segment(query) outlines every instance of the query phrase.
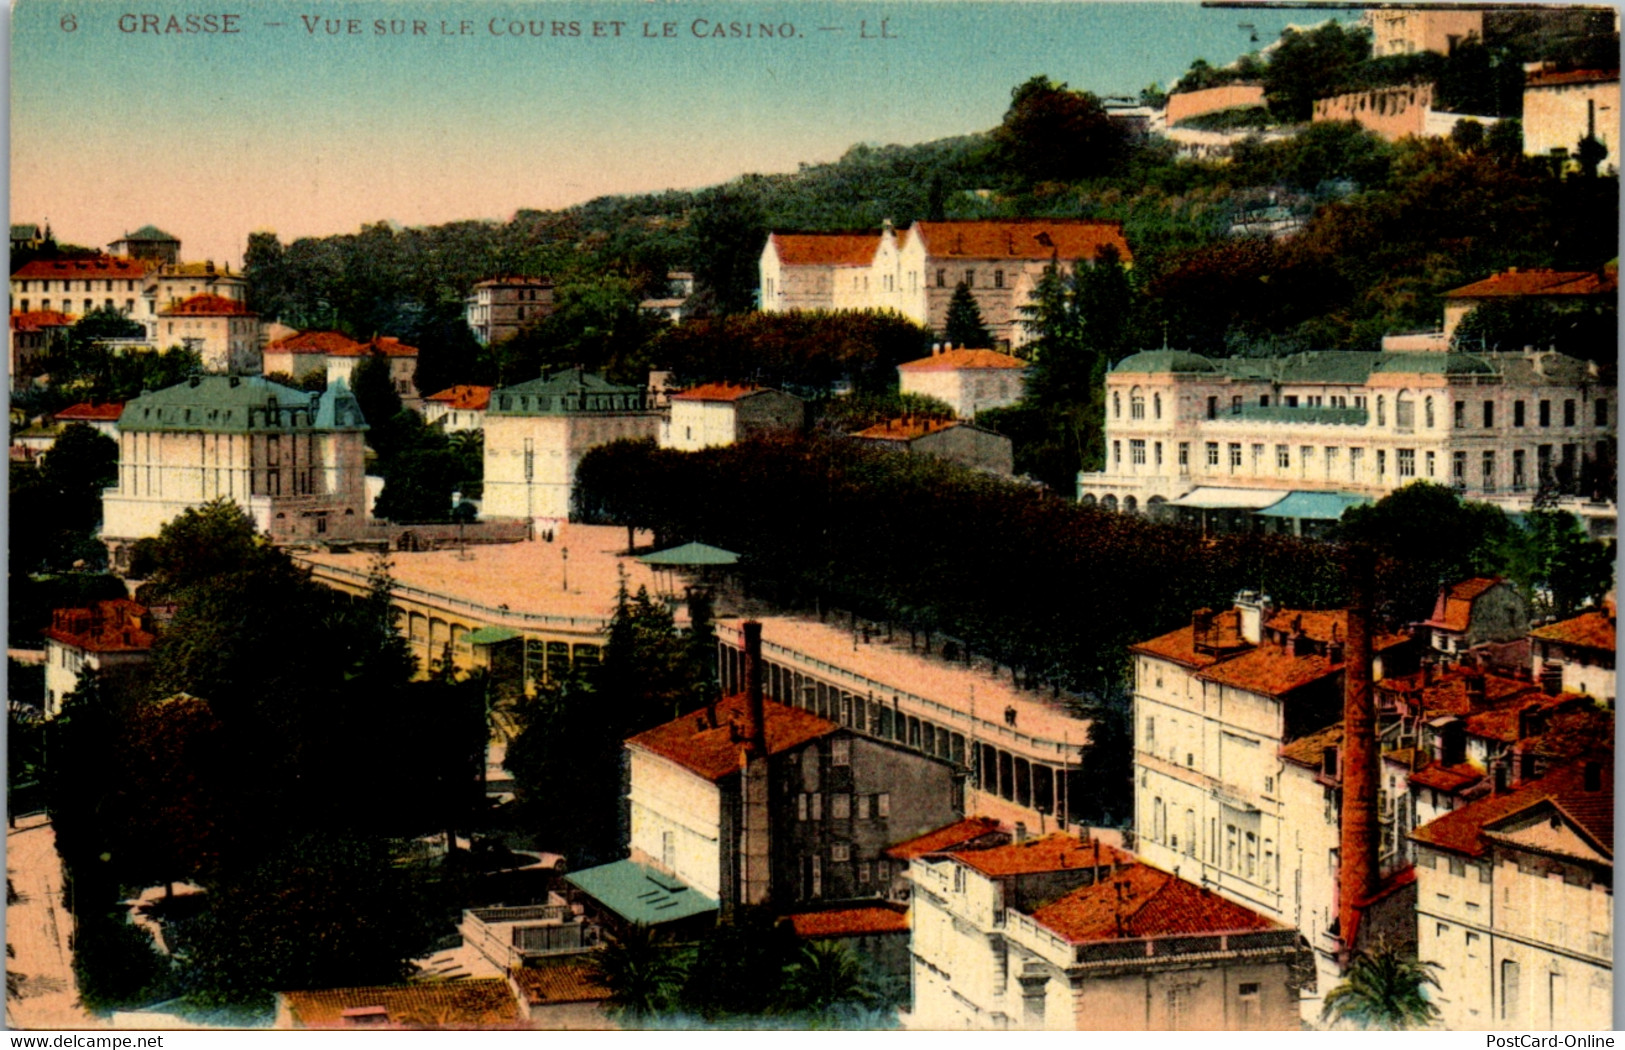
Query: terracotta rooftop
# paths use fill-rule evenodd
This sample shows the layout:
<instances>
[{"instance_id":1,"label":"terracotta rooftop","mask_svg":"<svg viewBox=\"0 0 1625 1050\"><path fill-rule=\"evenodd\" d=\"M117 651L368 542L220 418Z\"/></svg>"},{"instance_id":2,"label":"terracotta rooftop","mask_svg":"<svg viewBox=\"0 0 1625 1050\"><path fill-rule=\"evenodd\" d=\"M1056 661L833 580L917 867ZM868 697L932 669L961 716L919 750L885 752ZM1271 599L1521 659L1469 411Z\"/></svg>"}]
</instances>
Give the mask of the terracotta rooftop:
<instances>
[{"instance_id":1,"label":"terracotta rooftop","mask_svg":"<svg viewBox=\"0 0 1625 1050\"><path fill-rule=\"evenodd\" d=\"M1031 913L1034 920L1073 944L1121 939L1246 932L1285 929L1278 923L1167 872L1137 862L1115 873L1110 879L1073 890Z\"/></svg>"},{"instance_id":2,"label":"terracotta rooftop","mask_svg":"<svg viewBox=\"0 0 1625 1050\"><path fill-rule=\"evenodd\" d=\"M1616 645L1614 616L1611 611L1590 611L1571 618L1534 629L1530 633L1531 638L1565 645L1614 652Z\"/></svg>"},{"instance_id":3,"label":"terracotta rooftop","mask_svg":"<svg viewBox=\"0 0 1625 1050\"><path fill-rule=\"evenodd\" d=\"M1343 724L1339 722L1318 731L1297 739L1283 746L1280 751L1280 758L1308 768L1317 769L1322 766L1324 753L1327 749L1341 744L1343 735Z\"/></svg>"},{"instance_id":4,"label":"terracotta rooftop","mask_svg":"<svg viewBox=\"0 0 1625 1050\"><path fill-rule=\"evenodd\" d=\"M905 909L878 903L872 905L792 914L786 917L797 935L806 939L814 939L892 933L906 934L910 928L908 915Z\"/></svg>"},{"instance_id":5,"label":"terracotta rooftop","mask_svg":"<svg viewBox=\"0 0 1625 1050\"><path fill-rule=\"evenodd\" d=\"M347 346L340 346L328 351L330 356L363 357L378 354L388 357L419 357L418 349L403 343L395 337L376 336L364 343L351 343Z\"/></svg>"},{"instance_id":6,"label":"terracotta rooftop","mask_svg":"<svg viewBox=\"0 0 1625 1050\"><path fill-rule=\"evenodd\" d=\"M50 309L46 311L11 312L11 328L15 331L33 331L50 327L69 327L76 323L77 317Z\"/></svg>"},{"instance_id":7,"label":"terracotta rooftop","mask_svg":"<svg viewBox=\"0 0 1625 1050\"><path fill-rule=\"evenodd\" d=\"M1343 609L1321 610L1299 610L1283 609L1273 613L1264 625L1267 630L1287 634L1299 631L1310 640L1323 643L1338 640L1347 640L1348 611ZM1372 637L1373 651L1380 652L1409 641L1407 635L1374 633Z\"/></svg>"},{"instance_id":8,"label":"terracotta rooftop","mask_svg":"<svg viewBox=\"0 0 1625 1050\"><path fill-rule=\"evenodd\" d=\"M1292 655L1283 648L1268 644L1264 644L1206 668L1198 673L1200 679L1273 697L1280 697L1324 678L1340 670L1343 664L1332 665L1322 654Z\"/></svg>"},{"instance_id":9,"label":"terracotta rooftop","mask_svg":"<svg viewBox=\"0 0 1625 1050\"><path fill-rule=\"evenodd\" d=\"M537 287L552 287L553 282L549 277L506 276L487 279L477 282L473 288L508 286Z\"/></svg>"},{"instance_id":10,"label":"terracotta rooftop","mask_svg":"<svg viewBox=\"0 0 1625 1050\"><path fill-rule=\"evenodd\" d=\"M1240 635L1240 612L1233 609L1213 614L1211 630L1204 636L1204 647L1197 649L1194 625L1187 625L1159 637L1131 645L1130 651L1165 658L1191 668L1205 668L1217 662L1221 655L1205 650L1214 648L1220 652L1242 650L1249 644Z\"/></svg>"},{"instance_id":11,"label":"terracotta rooftop","mask_svg":"<svg viewBox=\"0 0 1625 1050\"><path fill-rule=\"evenodd\" d=\"M1473 578L1440 590L1431 619L1424 622L1426 626L1448 631L1461 632L1468 630L1473 603L1482 595L1504 581L1498 578Z\"/></svg>"},{"instance_id":12,"label":"terracotta rooftop","mask_svg":"<svg viewBox=\"0 0 1625 1050\"><path fill-rule=\"evenodd\" d=\"M1475 857L1482 856L1488 847L1482 835L1486 827L1550 799L1604 848L1610 857L1613 843L1613 818L1614 788L1612 750L1600 762L1600 788L1587 792L1584 779L1586 759L1576 760L1508 793L1485 797L1444 815L1412 831L1412 838L1420 843Z\"/></svg>"},{"instance_id":13,"label":"terracotta rooftop","mask_svg":"<svg viewBox=\"0 0 1625 1050\"><path fill-rule=\"evenodd\" d=\"M1482 780L1486 773L1469 764L1462 763L1446 767L1431 763L1410 775L1409 780L1410 784L1450 793L1455 793Z\"/></svg>"},{"instance_id":14,"label":"terracotta rooftop","mask_svg":"<svg viewBox=\"0 0 1625 1050\"><path fill-rule=\"evenodd\" d=\"M1535 71L1526 74L1526 87L1538 88L1583 83L1601 83L1619 81L1619 70L1608 70Z\"/></svg>"},{"instance_id":15,"label":"terracotta rooftop","mask_svg":"<svg viewBox=\"0 0 1625 1050\"><path fill-rule=\"evenodd\" d=\"M844 233L773 233L769 236L782 265L819 266L866 266L871 265L882 235L878 232Z\"/></svg>"},{"instance_id":16,"label":"terracotta rooftop","mask_svg":"<svg viewBox=\"0 0 1625 1050\"><path fill-rule=\"evenodd\" d=\"M145 606L127 599L113 599L98 602L87 608L53 609L51 626L43 630L44 637L75 648L92 652L138 652L150 650L156 641L154 635L143 627L143 620L148 611Z\"/></svg>"},{"instance_id":17,"label":"terracotta rooftop","mask_svg":"<svg viewBox=\"0 0 1625 1050\"><path fill-rule=\"evenodd\" d=\"M1617 290L1617 269L1605 268L1599 271L1560 271L1545 269L1522 269L1512 268L1479 281L1444 293L1445 298L1475 299L1503 297L1613 295Z\"/></svg>"},{"instance_id":18,"label":"terracotta rooftop","mask_svg":"<svg viewBox=\"0 0 1625 1050\"><path fill-rule=\"evenodd\" d=\"M431 395L424 400L446 404L448 408L462 410L483 410L488 407L491 393L493 388L488 386L466 385L457 385Z\"/></svg>"},{"instance_id":19,"label":"terracotta rooftop","mask_svg":"<svg viewBox=\"0 0 1625 1050\"><path fill-rule=\"evenodd\" d=\"M1121 222L1109 220L1075 219L1013 219L1007 220L921 221L910 228L909 236L917 231L929 257L1005 258L1049 261L1053 258L1070 261L1081 259L1096 260L1108 244L1116 249L1120 261L1126 265L1132 262L1132 254L1123 234Z\"/></svg>"},{"instance_id":20,"label":"terracotta rooftop","mask_svg":"<svg viewBox=\"0 0 1625 1050\"><path fill-rule=\"evenodd\" d=\"M158 311L160 316L216 316L233 315L256 316L244 303L218 295L206 293L190 297L177 304L162 308Z\"/></svg>"},{"instance_id":21,"label":"terracotta rooftop","mask_svg":"<svg viewBox=\"0 0 1625 1050\"><path fill-rule=\"evenodd\" d=\"M1519 739L1519 728L1521 712L1532 709L1545 709L1548 720L1563 710L1589 707L1593 700L1580 694L1563 693L1551 698L1535 690L1528 694L1488 709L1467 715L1465 721L1466 731L1469 736L1515 744Z\"/></svg>"},{"instance_id":22,"label":"terracotta rooftop","mask_svg":"<svg viewBox=\"0 0 1625 1050\"><path fill-rule=\"evenodd\" d=\"M611 995L592 956L576 955L539 965L521 967L512 971L515 981L528 1004L538 1005L604 1001Z\"/></svg>"},{"instance_id":23,"label":"terracotta rooftop","mask_svg":"<svg viewBox=\"0 0 1625 1050\"><path fill-rule=\"evenodd\" d=\"M951 855L957 860L991 877L997 877L1079 869L1135 862L1132 855L1095 840L1084 841L1060 831L1045 836L987 849L954 851Z\"/></svg>"},{"instance_id":24,"label":"terracotta rooftop","mask_svg":"<svg viewBox=\"0 0 1625 1050\"><path fill-rule=\"evenodd\" d=\"M911 441L958 426L965 425L953 420L944 420L904 417L889 420L853 434L854 437L873 440Z\"/></svg>"},{"instance_id":25,"label":"terracotta rooftop","mask_svg":"<svg viewBox=\"0 0 1625 1050\"><path fill-rule=\"evenodd\" d=\"M964 845L982 837L1001 833L1002 825L995 819L987 817L970 817L893 845L885 850L885 856L897 860L906 861L925 854L950 850Z\"/></svg>"},{"instance_id":26,"label":"terracotta rooftop","mask_svg":"<svg viewBox=\"0 0 1625 1050\"><path fill-rule=\"evenodd\" d=\"M12 279L79 279L86 278L135 279L144 278L150 263L143 260L100 255L79 258L34 260L10 275Z\"/></svg>"},{"instance_id":27,"label":"terracotta rooftop","mask_svg":"<svg viewBox=\"0 0 1625 1050\"><path fill-rule=\"evenodd\" d=\"M54 413L54 418L60 422L117 421L124 407L123 402L110 402L98 404L86 402L82 402Z\"/></svg>"},{"instance_id":28,"label":"terracotta rooftop","mask_svg":"<svg viewBox=\"0 0 1625 1050\"><path fill-rule=\"evenodd\" d=\"M927 372L973 370L1024 369L1028 367L1028 362L1010 355L987 349L960 349L943 350L931 356L910 361L899 365L898 369L914 372Z\"/></svg>"},{"instance_id":29,"label":"terracotta rooftop","mask_svg":"<svg viewBox=\"0 0 1625 1050\"><path fill-rule=\"evenodd\" d=\"M706 707L697 709L663 725L631 737L626 744L665 757L707 780L715 781L742 769L742 755L750 738L748 704L745 694L735 694L715 704L715 727L711 724ZM837 731L842 727L808 711L764 699L768 755L778 754Z\"/></svg>"},{"instance_id":30,"label":"terracotta rooftop","mask_svg":"<svg viewBox=\"0 0 1625 1050\"><path fill-rule=\"evenodd\" d=\"M384 1020L376 1023L379 1028L472 1029L515 1027L520 1022L518 1005L505 978L468 978L451 981L437 981L389 986L282 992L282 996L295 1028L331 1028L368 1027L348 1019L376 1015L375 1008L382 1008Z\"/></svg>"},{"instance_id":31,"label":"terracotta rooftop","mask_svg":"<svg viewBox=\"0 0 1625 1050\"><path fill-rule=\"evenodd\" d=\"M1465 716L1504 705L1537 692L1536 684L1525 679L1458 666L1443 669L1429 682L1422 672L1388 678L1373 684L1381 698L1404 705L1414 713L1431 717L1450 715ZM1472 697L1471 687L1480 679L1484 687L1483 702L1476 702Z\"/></svg>"},{"instance_id":32,"label":"terracotta rooftop","mask_svg":"<svg viewBox=\"0 0 1625 1050\"><path fill-rule=\"evenodd\" d=\"M754 385L743 385L722 382L703 384L672 395L672 400L722 402L732 402L756 393L763 392L764 388Z\"/></svg>"},{"instance_id":33,"label":"terracotta rooftop","mask_svg":"<svg viewBox=\"0 0 1625 1050\"><path fill-rule=\"evenodd\" d=\"M303 331L271 342L266 347L266 353L282 352L296 354L342 354L345 350L361 345L354 340L336 331Z\"/></svg>"}]
</instances>

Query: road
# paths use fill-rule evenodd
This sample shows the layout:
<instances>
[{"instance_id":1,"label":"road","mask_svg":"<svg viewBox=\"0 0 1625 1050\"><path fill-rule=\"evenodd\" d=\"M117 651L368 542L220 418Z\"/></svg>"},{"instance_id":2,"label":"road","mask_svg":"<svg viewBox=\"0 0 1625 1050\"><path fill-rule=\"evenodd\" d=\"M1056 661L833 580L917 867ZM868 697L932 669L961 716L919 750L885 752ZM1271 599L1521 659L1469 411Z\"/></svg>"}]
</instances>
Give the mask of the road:
<instances>
[{"instance_id":1,"label":"road","mask_svg":"<svg viewBox=\"0 0 1625 1050\"><path fill-rule=\"evenodd\" d=\"M105 1027L80 1004L69 944L72 922L62 900L63 878L60 860L55 848L54 829L45 815L36 814L18 819L16 827L8 829L6 847L7 874L20 899L6 908L6 941L15 950L15 958L7 958L7 970L22 975L19 999L7 999L6 1021L9 1028L72 1030Z\"/></svg>"}]
</instances>

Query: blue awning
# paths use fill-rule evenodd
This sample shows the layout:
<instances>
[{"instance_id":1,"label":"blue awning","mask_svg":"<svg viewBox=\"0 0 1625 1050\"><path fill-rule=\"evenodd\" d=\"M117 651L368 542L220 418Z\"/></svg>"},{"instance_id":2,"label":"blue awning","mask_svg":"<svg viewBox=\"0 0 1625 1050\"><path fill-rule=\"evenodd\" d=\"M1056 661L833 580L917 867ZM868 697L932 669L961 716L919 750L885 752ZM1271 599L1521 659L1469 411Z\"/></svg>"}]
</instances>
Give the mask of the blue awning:
<instances>
[{"instance_id":1,"label":"blue awning","mask_svg":"<svg viewBox=\"0 0 1625 1050\"><path fill-rule=\"evenodd\" d=\"M1373 502L1370 497L1341 492L1293 491L1277 502L1256 512L1259 516L1329 521L1340 520L1343 514L1349 507Z\"/></svg>"}]
</instances>

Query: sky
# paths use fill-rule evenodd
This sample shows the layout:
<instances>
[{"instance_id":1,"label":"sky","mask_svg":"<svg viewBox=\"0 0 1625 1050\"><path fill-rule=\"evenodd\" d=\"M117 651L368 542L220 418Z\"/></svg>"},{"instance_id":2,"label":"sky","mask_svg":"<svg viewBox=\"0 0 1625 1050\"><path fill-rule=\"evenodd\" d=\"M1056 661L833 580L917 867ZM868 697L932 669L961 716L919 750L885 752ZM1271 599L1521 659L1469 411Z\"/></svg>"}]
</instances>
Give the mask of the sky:
<instances>
[{"instance_id":1,"label":"sky","mask_svg":"<svg viewBox=\"0 0 1625 1050\"><path fill-rule=\"evenodd\" d=\"M346 232L382 219L410 226L473 219L505 220L520 208L557 209L607 194L689 189L836 159L854 143L914 143L991 128L1000 121L1013 86L1038 73L1099 94L1134 94L1151 82L1171 83L1199 56L1221 65L1253 47L1245 22L1268 44L1285 24L1320 21L1318 12L1202 8L1193 4L904 2L894 3L534 2L227 2L170 6L163 0L18 0L11 19L11 221L49 221L60 241L100 247L149 222L182 239L183 258L238 264L249 232L272 229L284 240ZM188 27L186 15L216 13Z\"/></svg>"}]
</instances>

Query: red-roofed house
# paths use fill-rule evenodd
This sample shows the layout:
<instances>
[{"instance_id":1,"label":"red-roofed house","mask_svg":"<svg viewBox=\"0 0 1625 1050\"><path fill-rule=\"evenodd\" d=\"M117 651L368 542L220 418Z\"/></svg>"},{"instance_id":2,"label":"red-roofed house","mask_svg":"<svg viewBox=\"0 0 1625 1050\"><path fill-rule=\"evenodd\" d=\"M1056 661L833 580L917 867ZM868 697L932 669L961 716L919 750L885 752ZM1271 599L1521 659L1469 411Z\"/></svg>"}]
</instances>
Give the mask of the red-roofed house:
<instances>
[{"instance_id":1,"label":"red-roofed house","mask_svg":"<svg viewBox=\"0 0 1625 1050\"><path fill-rule=\"evenodd\" d=\"M610 992L603 982L595 954L579 953L547 960L511 971L509 979L525 1018L533 1028L551 1031L586 1030L613 1030L617 1027L606 1011Z\"/></svg>"},{"instance_id":2,"label":"red-roofed house","mask_svg":"<svg viewBox=\"0 0 1625 1050\"><path fill-rule=\"evenodd\" d=\"M327 377L329 384L341 379L353 389L354 385L353 372L362 361L369 358L380 358L387 361L392 386L400 397L404 408L418 410L421 402L415 382L419 351L394 337L375 336L366 342L336 348L328 353L326 359Z\"/></svg>"},{"instance_id":3,"label":"red-roofed house","mask_svg":"<svg viewBox=\"0 0 1625 1050\"><path fill-rule=\"evenodd\" d=\"M237 375L260 374L262 368L258 338L258 315L240 301L211 293L204 293L158 309L153 336L158 344L165 347L180 345L200 353L205 372Z\"/></svg>"},{"instance_id":4,"label":"red-roofed house","mask_svg":"<svg viewBox=\"0 0 1625 1050\"><path fill-rule=\"evenodd\" d=\"M922 854L913 860L913 1021L924 1029L1298 1029L1298 991L1292 971L1307 961L1296 930L1099 842L1058 834L986 849Z\"/></svg>"},{"instance_id":5,"label":"red-roofed house","mask_svg":"<svg viewBox=\"0 0 1625 1050\"><path fill-rule=\"evenodd\" d=\"M1575 303L1613 301L1618 293L1617 266L1611 265L1592 271L1559 271L1547 269L1510 269L1444 293L1444 338L1447 345L1462 320L1475 309L1490 302L1513 300L1536 299L1552 305Z\"/></svg>"},{"instance_id":6,"label":"red-roofed house","mask_svg":"<svg viewBox=\"0 0 1625 1050\"><path fill-rule=\"evenodd\" d=\"M103 255L69 258L38 259L26 264L10 275L10 310L24 313L54 310L71 314L84 314L99 309L114 310L128 317L137 315L137 303L149 265L144 261Z\"/></svg>"},{"instance_id":7,"label":"red-roofed house","mask_svg":"<svg viewBox=\"0 0 1625 1050\"><path fill-rule=\"evenodd\" d=\"M805 405L801 398L769 388L729 383L708 383L671 395L669 420L663 425L660 443L663 447L686 451L722 446L769 435L795 433L803 427L805 418Z\"/></svg>"},{"instance_id":8,"label":"red-roofed house","mask_svg":"<svg viewBox=\"0 0 1625 1050\"><path fill-rule=\"evenodd\" d=\"M146 663L155 640L147 607L126 599L113 599L96 603L88 608L53 610L51 626L44 631L46 662L44 712L46 718L54 718L60 711L63 698L76 689L82 673Z\"/></svg>"},{"instance_id":9,"label":"red-roofed house","mask_svg":"<svg viewBox=\"0 0 1625 1050\"><path fill-rule=\"evenodd\" d=\"M46 310L21 312L13 310L10 316L8 335L8 357L12 389L20 389L41 372L40 362L44 355L53 347L64 340L77 318L58 311Z\"/></svg>"},{"instance_id":10,"label":"red-roofed house","mask_svg":"<svg viewBox=\"0 0 1625 1050\"><path fill-rule=\"evenodd\" d=\"M1582 138L1591 134L1607 149L1597 169L1600 175L1619 168L1620 90L1618 63L1613 69L1561 71L1542 69L1530 72L1526 80L1523 99L1524 152L1530 156L1555 157L1572 168Z\"/></svg>"},{"instance_id":11,"label":"red-roofed house","mask_svg":"<svg viewBox=\"0 0 1625 1050\"><path fill-rule=\"evenodd\" d=\"M1529 612L1527 604L1514 586L1499 578L1473 578L1440 589L1432 616L1422 625L1430 629L1432 647L1441 652L1454 654L1488 643L1510 642L1523 637L1529 630Z\"/></svg>"},{"instance_id":12,"label":"red-roofed house","mask_svg":"<svg viewBox=\"0 0 1625 1050\"><path fill-rule=\"evenodd\" d=\"M124 402L107 402L98 404L93 402L81 402L56 412L53 417L56 423L63 425L82 423L115 440L119 437L117 423L124 406Z\"/></svg>"},{"instance_id":13,"label":"red-roofed house","mask_svg":"<svg viewBox=\"0 0 1625 1050\"><path fill-rule=\"evenodd\" d=\"M401 1029L454 1030L516 1029L523 1027L514 987L503 977L424 981L389 986L289 991L277 993L274 1029L397 1030Z\"/></svg>"},{"instance_id":14,"label":"red-roofed house","mask_svg":"<svg viewBox=\"0 0 1625 1050\"><path fill-rule=\"evenodd\" d=\"M1616 693L1615 658L1615 606L1610 600L1602 609L1588 611L1571 618L1539 627L1529 633L1533 670L1538 675L1549 674L1554 667L1560 676L1561 688L1566 691L1584 693L1603 701L1612 708Z\"/></svg>"},{"instance_id":15,"label":"red-roofed house","mask_svg":"<svg viewBox=\"0 0 1625 1050\"><path fill-rule=\"evenodd\" d=\"M885 421L850 435L854 439L896 452L934 456L973 470L979 470L1007 477L1013 475L1013 444L1008 437L972 424L955 420L939 420L916 417L902 417Z\"/></svg>"},{"instance_id":16,"label":"red-roofed house","mask_svg":"<svg viewBox=\"0 0 1625 1050\"><path fill-rule=\"evenodd\" d=\"M891 310L940 332L945 330L948 304L958 283L967 284L995 341L1006 346L1023 344L1029 337L1020 322L1020 307L1028 302L1040 276L1053 260L1069 267L1094 264L1111 250L1125 266L1133 260L1119 222L1081 219L1004 219L918 222L899 235L888 220L879 231L813 234L771 233L761 259L761 308L768 313L801 310Z\"/></svg>"},{"instance_id":17,"label":"red-roofed house","mask_svg":"<svg viewBox=\"0 0 1625 1050\"><path fill-rule=\"evenodd\" d=\"M781 909L814 902L883 896L892 872L884 850L893 843L959 818L964 785L953 764L859 733L804 709L762 700L764 753L759 753L748 690L629 738L631 858L672 874L728 909L767 887L743 886L742 860L752 853L746 838L753 812L763 819L771 846L764 875L772 904ZM765 810L746 805L746 764L752 754L765 761L765 781L754 801Z\"/></svg>"},{"instance_id":18,"label":"red-roofed house","mask_svg":"<svg viewBox=\"0 0 1625 1050\"><path fill-rule=\"evenodd\" d=\"M842 944L882 972L906 981L910 971L909 943L910 926L907 908L900 904L873 902L789 914L785 919L797 936L807 941L834 941Z\"/></svg>"},{"instance_id":19,"label":"red-roofed house","mask_svg":"<svg viewBox=\"0 0 1625 1050\"><path fill-rule=\"evenodd\" d=\"M1433 999L1441 1010L1443 1026L1457 1030L1495 1028L1583 1030L1609 1028L1612 1020L1612 859L1614 787L1612 748L1605 739L1590 753L1514 790L1484 797L1418 828L1413 834L1416 846L1418 957L1438 963L1439 988Z\"/></svg>"},{"instance_id":20,"label":"red-roofed house","mask_svg":"<svg viewBox=\"0 0 1625 1050\"><path fill-rule=\"evenodd\" d=\"M898 366L901 392L937 398L951 406L959 418L970 420L980 411L1014 404L1023 398L1027 361L992 350L950 347L946 349L935 348L931 356L907 362Z\"/></svg>"},{"instance_id":21,"label":"red-roofed house","mask_svg":"<svg viewBox=\"0 0 1625 1050\"><path fill-rule=\"evenodd\" d=\"M462 431L479 431L483 429L485 411L489 405L492 387L459 384L423 398L423 409L425 421L430 424L439 423L447 433Z\"/></svg>"},{"instance_id":22,"label":"red-roofed house","mask_svg":"<svg viewBox=\"0 0 1625 1050\"><path fill-rule=\"evenodd\" d=\"M342 353L361 345L356 341L335 331L304 331L291 334L271 341L264 348L262 366L265 374L283 373L298 381L308 375L326 372L328 356Z\"/></svg>"}]
</instances>

